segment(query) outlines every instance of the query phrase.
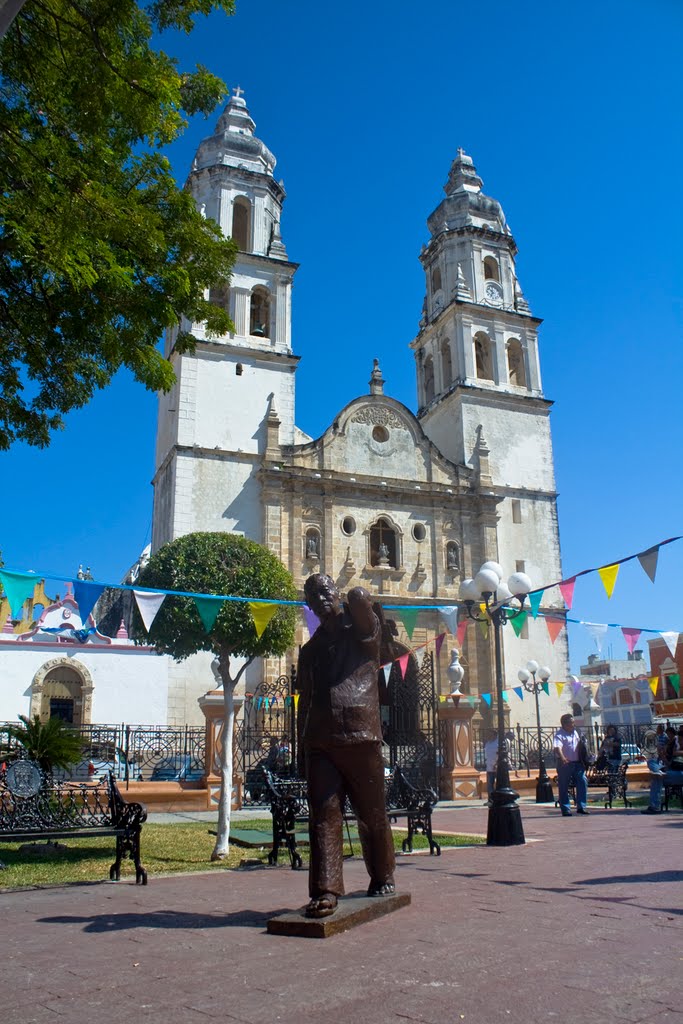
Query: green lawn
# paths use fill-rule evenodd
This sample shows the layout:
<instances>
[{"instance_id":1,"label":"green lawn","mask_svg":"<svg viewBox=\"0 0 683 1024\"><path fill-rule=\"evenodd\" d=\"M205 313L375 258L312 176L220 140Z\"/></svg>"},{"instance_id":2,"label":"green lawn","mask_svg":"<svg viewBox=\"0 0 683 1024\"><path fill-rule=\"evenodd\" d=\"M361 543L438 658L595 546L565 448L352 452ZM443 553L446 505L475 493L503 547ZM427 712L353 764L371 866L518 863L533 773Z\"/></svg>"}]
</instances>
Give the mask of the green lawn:
<instances>
[{"instance_id":1,"label":"green lawn","mask_svg":"<svg viewBox=\"0 0 683 1024\"><path fill-rule=\"evenodd\" d=\"M212 863L210 857L216 837L210 831L216 827L206 823L145 824L142 829L141 860L150 877L155 875L239 868L242 862L267 861L267 853L271 839L270 820L261 819L235 822L235 827L264 831L264 848L242 848L231 844L229 855L223 861ZM115 858L115 838L60 840L65 849L51 850L44 855L19 853L20 844L0 842L0 889L27 886L57 885L108 880L110 866ZM434 835L440 846L468 846L484 843L484 837L452 835ZM122 878L134 878L134 867L131 861L123 860ZM395 848L399 851L407 832L401 830L393 832ZM427 839L419 835L414 841L414 849L427 849ZM281 851L280 864L288 864L287 851ZM358 855L358 841L353 845ZM306 847L300 851L306 857Z\"/></svg>"}]
</instances>

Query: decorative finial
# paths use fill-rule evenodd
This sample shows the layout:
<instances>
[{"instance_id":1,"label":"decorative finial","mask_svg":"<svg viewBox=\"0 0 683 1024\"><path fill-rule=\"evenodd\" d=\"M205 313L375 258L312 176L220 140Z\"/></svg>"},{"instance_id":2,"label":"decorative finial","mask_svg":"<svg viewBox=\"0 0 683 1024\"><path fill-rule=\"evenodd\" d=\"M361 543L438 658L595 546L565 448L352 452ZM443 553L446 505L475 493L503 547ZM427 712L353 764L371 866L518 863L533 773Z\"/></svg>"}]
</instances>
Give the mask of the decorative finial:
<instances>
[{"instance_id":1,"label":"decorative finial","mask_svg":"<svg viewBox=\"0 0 683 1024\"><path fill-rule=\"evenodd\" d=\"M373 368L369 382L370 388L370 393L373 395L382 395L384 392L384 381L379 364L379 360L376 357L373 361Z\"/></svg>"}]
</instances>

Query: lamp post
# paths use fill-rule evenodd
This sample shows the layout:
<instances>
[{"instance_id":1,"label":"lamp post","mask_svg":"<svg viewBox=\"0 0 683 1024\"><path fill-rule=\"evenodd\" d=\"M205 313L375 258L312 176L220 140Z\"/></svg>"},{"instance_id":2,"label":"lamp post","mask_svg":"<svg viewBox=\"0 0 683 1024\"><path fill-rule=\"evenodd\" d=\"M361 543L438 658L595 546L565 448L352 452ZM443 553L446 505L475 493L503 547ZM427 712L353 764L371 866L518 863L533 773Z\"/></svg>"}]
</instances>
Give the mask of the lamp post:
<instances>
[{"instance_id":1,"label":"lamp post","mask_svg":"<svg viewBox=\"0 0 683 1024\"><path fill-rule=\"evenodd\" d=\"M488 818L487 845L496 846L520 845L525 843L520 810L516 802L519 795L510 787L510 766L505 734L503 699L502 629L506 622L519 616L524 609L526 596L532 588L532 582L526 574L520 572L510 575L506 586L502 581L504 572L496 562L486 562L473 579L463 579L460 588L460 597L464 604L468 617L473 620L490 622L493 627L494 639L498 753L495 786Z\"/></svg>"},{"instance_id":2,"label":"lamp post","mask_svg":"<svg viewBox=\"0 0 683 1024\"><path fill-rule=\"evenodd\" d=\"M542 746L542 738L539 703L539 694L551 677L551 670L546 667L540 667L536 661L530 660L527 664L527 669L519 669L518 678L527 692L534 694L536 711L539 766L539 771L536 788L536 803L551 803L554 799L552 785L548 776ZM540 681L537 681L537 674Z\"/></svg>"}]
</instances>

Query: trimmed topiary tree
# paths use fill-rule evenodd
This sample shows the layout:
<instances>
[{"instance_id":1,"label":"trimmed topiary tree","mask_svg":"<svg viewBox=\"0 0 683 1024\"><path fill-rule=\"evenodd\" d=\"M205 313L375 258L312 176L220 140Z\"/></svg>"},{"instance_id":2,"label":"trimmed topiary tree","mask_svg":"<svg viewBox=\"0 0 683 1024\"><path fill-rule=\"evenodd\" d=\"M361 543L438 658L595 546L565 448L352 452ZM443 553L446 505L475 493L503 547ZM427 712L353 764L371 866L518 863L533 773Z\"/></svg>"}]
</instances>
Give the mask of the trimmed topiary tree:
<instances>
[{"instance_id":1,"label":"trimmed topiary tree","mask_svg":"<svg viewBox=\"0 0 683 1024\"><path fill-rule=\"evenodd\" d=\"M292 606L280 606L261 635L257 635L252 615L247 602L224 601L210 629L205 628L215 611L214 602L205 601L202 619L193 598L167 596L147 635L136 610L135 631L138 642L143 640L179 662L200 651L211 651L216 657L212 666L222 685L224 697L224 723L221 759L221 788L217 837L211 860L222 859L228 853L231 809L234 712L234 690L247 666L256 658L283 655L294 644L296 609ZM262 545L237 535L219 532L195 532L170 542L153 555L135 583L139 587L261 599L269 601L286 600L297 601L297 595L291 575L274 554ZM232 656L246 659L236 674L232 674Z\"/></svg>"}]
</instances>

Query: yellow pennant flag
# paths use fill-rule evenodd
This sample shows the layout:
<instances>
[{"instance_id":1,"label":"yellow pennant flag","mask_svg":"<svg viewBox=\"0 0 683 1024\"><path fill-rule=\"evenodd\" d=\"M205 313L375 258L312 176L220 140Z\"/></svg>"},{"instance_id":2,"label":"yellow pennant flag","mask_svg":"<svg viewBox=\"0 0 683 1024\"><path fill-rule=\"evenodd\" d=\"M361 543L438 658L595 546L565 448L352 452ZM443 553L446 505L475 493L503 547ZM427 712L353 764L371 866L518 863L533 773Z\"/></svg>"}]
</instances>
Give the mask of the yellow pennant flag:
<instances>
[{"instance_id":1,"label":"yellow pennant flag","mask_svg":"<svg viewBox=\"0 0 683 1024\"><path fill-rule=\"evenodd\" d=\"M565 682L555 682L555 685L557 690L557 694L558 698L561 697L563 691L565 686Z\"/></svg>"},{"instance_id":2,"label":"yellow pennant flag","mask_svg":"<svg viewBox=\"0 0 683 1024\"><path fill-rule=\"evenodd\" d=\"M300 695L299 693L295 693L293 696L295 711L298 707L298 704Z\"/></svg>"},{"instance_id":3,"label":"yellow pennant flag","mask_svg":"<svg viewBox=\"0 0 683 1024\"><path fill-rule=\"evenodd\" d=\"M607 594L608 600L612 596L619 570L619 563L597 569Z\"/></svg>"},{"instance_id":4,"label":"yellow pennant flag","mask_svg":"<svg viewBox=\"0 0 683 1024\"><path fill-rule=\"evenodd\" d=\"M10 614L10 608L9 601L5 597L0 604L0 629L3 628Z\"/></svg>"},{"instance_id":5,"label":"yellow pennant flag","mask_svg":"<svg viewBox=\"0 0 683 1024\"><path fill-rule=\"evenodd\" d=\"M488 620L479 620L478 623L480 629L484 637L488 638Z\"/></svg>"},{"instance_id":6,"label":"yellow pennant flag","mask_svg":"<svg viewBox=\"0 0 683 1024\"><path fill-rule=\"evenodd\" d=\"M264 603L248 602L250 610L252 614L257 635L260 638L279 607L277 603Z\"/></svg>"},{"instance_id":7,"label":"yellow pennant flag","mask_svg":"<svg viewBox=\"0 0 683 1024\"><path fill-rule=\"evenodd\" d=\"M659 681L659 677L655 676L649 678L649 686L654 696L656 696Z\"/></svg>"}]
</instances>

